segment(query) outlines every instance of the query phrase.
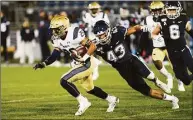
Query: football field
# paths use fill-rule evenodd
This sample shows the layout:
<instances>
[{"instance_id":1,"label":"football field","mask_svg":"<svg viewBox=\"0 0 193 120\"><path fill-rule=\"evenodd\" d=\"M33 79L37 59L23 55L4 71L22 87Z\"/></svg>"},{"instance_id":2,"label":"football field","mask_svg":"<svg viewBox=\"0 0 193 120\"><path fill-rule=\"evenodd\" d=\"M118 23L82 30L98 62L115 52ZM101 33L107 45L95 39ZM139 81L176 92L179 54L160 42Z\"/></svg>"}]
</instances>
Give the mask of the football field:
<instances>
[{"instance_id":1,"label":"football field","mask_svg":"<svg viewBox=\"0 0 193 120\"><path fill-rule=\"evenodd\" d=\"M107 92L120 98L120 102L117 106L113 113L105 113L108 106L107 102L94 96L87 94L78 84L78 87L82 94L86 96L93 105L81 116L74 116L74 114L78 108L78 102L63 89L60 85L60 77L70 68L64 67L59 68L51 67L41 70L34 71L31 67L2 67L1 70L1 119L9 119L7 120L16 119L36 119L34 120L41 119L39 120L46 119L90 119L94 120L99 119L133 119L137 120L154 119L173 119L175 120L192 119L192 86L186 86L186 92L179 92L177 89L177 83L175 78L174 83L174 89L172 89L172 94L176 95L180 100L179 104L181 109L175 110L170 109L172 106L170 102L153 99L149 97L144 96L138 92L134 90L119 76L118 72L109 66L100 66L100 76L98 80L94 82L96 86L100 87ZM162 81L166 82L164 77L156 70L154 66L150 66L151 68ZM150 86L157 89L152 83L146 80Z\"/></svg>"}]
</instances>

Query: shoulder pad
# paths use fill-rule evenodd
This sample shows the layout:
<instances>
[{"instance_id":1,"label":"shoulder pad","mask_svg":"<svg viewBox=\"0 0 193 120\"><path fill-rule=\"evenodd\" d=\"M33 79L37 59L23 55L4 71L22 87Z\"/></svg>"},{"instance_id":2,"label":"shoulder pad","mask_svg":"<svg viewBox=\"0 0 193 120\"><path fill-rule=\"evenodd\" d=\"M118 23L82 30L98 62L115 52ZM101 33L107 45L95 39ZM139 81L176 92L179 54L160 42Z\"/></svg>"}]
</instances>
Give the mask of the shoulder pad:
<instances>
[{"instance_id":1,"label":"shoulder pad","mask_svg":"<svg viewBox=\"0 0 193 120\"><path fill-rule=\"evenodd\" d=\"M73 33L73 40L77 38L78 36L78 31L81 29L79 27L75 27Z\"/></svg>"},{"instance_id":2,"label":"shoulder pad","mask_svg":"<svg viewBox=\"0 0 193 120\"><path fill-rule=\"evenodd\" d=\"M121 33L125 34L126 30L126 28L122 26L117 26L117 31Z\"/></svg>"}]
</instances>

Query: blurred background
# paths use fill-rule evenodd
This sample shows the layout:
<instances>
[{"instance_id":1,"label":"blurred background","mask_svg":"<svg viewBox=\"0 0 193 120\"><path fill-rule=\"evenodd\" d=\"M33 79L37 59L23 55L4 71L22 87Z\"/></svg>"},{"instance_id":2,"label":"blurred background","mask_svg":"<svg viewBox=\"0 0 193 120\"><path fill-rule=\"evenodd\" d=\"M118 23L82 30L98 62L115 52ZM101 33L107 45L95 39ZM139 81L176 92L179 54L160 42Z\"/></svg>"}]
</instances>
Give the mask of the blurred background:
<instances>
[{"instance_id":1,"label":"blurred background","mask_svg":"<svg viewBox=\"0 0 193 120\"><path fill-rule=\"evenodd\" d=\"M94 1L11 1L1 1L1 59L1 63L7 65L14 63L21 65L29 64L33 64L36 62L45 60L50 54L52 50L51 41L51 35L49 29L49 23L53 16L57 14L68 16L72 25L81 27L81 28L85 29L85 23L82 17L88 12L88 4ZM148 7L151 1L145 2L147 1L99 1L100 7L101 5L100 11L105 12L108 16L112 27L113 26L120 25L124 26L128 28L129 27L137 24L141 24L144 18L145 17L150 14L149 8ZM140 43L139 39L140 33L137 33L130 36L128 42L132 53L136 55L139 50L137 49L140 48L140 54L146 62L151 63L152 40L150 40ZM193 1L182 1L182 6L184 10L190 17L191 21L193 25ZM68 54L61 54L61 56L55 64L56 66L60 66L62 63L67 64L71 61ZM187 42L192 51L193 49L193 41L187 34L186 36Z\"/></svg>"}]
</instances>

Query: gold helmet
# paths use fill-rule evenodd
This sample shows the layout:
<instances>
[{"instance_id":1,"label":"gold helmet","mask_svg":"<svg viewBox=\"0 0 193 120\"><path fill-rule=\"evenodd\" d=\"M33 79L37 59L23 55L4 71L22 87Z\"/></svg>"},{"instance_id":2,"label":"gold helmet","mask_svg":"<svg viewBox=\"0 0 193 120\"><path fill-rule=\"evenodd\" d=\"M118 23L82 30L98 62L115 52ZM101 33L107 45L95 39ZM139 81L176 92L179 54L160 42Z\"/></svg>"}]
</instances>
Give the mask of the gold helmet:
<instances>
[{"instance_id":1,"label":"gold helmet","mask_svg":"<svg viewBox=\"0 0 193 120\"><path fill-rule=\"evenodd\" d=\"M93 2L88 5L88 9L89 9L91 14L94 16L96 16L96 15L100 10L101 6L96 2Z\"/></svg>"},{"instance_id":2,"label":"gold helmet","mask_svg":"<svg viewBox=\"0 0 193 120\"><path fill-rule=\"evenodd\" d=\"M70 26L70 23L68 17L66 17L62 15L57 15L53 17L50 23L50 29L52 30L52 34L55 36L61 37L66 35L67 31L67 30Z\"/></svg>"},{"instance_id":3,"label":"gold helmet","mask_svg":"<svg viewBox=\"0 0 193 120\"><path fill-rule=\"evenodd\" d=\"M164 7L164 3L160 1L153 1L150 5L149 7L151 12L154 17L158 17L159 15L163 13Z\"/></svg>"}]
</instances>

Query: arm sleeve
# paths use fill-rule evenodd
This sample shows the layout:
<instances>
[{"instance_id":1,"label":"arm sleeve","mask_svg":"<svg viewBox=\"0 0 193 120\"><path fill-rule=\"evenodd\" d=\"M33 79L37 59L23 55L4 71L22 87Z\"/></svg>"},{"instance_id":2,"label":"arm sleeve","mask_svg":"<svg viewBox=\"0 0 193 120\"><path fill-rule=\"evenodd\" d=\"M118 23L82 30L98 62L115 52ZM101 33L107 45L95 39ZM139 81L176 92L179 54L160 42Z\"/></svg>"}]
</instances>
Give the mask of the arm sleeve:
<instances>
[{"instance_id":1,"label":"arm sleeve","mask_svg":"<svg viewBox=\"0 0 193 120\"><path fill-rule=\"evenodd\" d=\"M190 30L186 32L189 34L193 39L193 29Z\"/></svg>"},{"instance_id":2,"label":"arm sleeve","mask_svg":"<svg viewBox=\"0 0 193 120\"><path fill-rule=\"evenodd\" d=\"M53 63L60 55L60 51L55 49L54 49L51 55L52 56L50 56L44 61L46 65L49 65Z\"/></svg>"},{"instance_id":3,"label":"arm sleeve","mask_svg":"<svg viewBox=\"0 0 193 120\"><path fill-rule=\"evenodd\" d=\"M184 14L184 20L186 24L186 30L189 35L193 38L193 31L192 27L189 16L187 16L184 12L183 16Z\"/></svg>"}]
</instances>

